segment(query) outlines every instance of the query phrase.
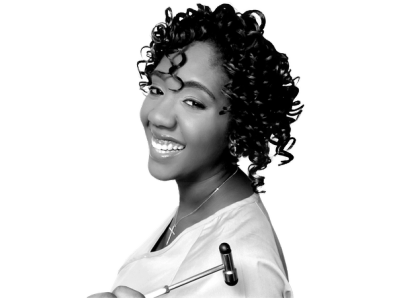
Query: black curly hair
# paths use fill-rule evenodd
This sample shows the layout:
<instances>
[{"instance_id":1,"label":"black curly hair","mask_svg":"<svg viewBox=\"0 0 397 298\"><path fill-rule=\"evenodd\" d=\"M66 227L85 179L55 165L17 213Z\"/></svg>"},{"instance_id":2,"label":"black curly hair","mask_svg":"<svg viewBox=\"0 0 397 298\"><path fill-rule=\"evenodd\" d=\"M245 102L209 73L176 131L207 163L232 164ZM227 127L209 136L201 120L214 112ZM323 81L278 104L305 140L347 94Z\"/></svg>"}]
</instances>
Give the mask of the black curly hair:
<instances>
[{"instance_id":1,"label":"black curly hair","mask_svg":"<svg viewBox=\"0 0 397 298\"><path fill-rule=\"evenodd\" d=\"M171 7L165 10L166 18L165 22L157 24L152 31L150 46L145 46L140 50L149 49L146 53L147 60L139 60L137 66L141 77L146 75L147 81L139 82L140 89L146 93L145 87L152 85L150 75L163 57L175 53L182 55L182 61L178 64L173 63L168 72L183 85L183 81L174 73L186 63L185 47L196 41L204 41L212 44L219 54L222 67L228 76L229 80L222 90L231 104L218 113L222 115L230 112L229 135L230 141L229 146L231 163L237 164L239 157L248 157L251 163L248 170L253 190L257 193L263 193L257 189L264 184L264 178L255 172L265 169L271 161L269 154L269 143L276 145L276 154L287 157L280 165L288 163L293 159L293 155L287 151L295 144L295 138L290 136L290 125L297 120L302 111L303 106L295 107L301 103L294 100L299 91L295 83L296 78L291 78L288 60L286 55L277 51L271 42L263 37L263 32L266 20L262 12L255 10L249 10L242 14L236 12L232 6L227 4L220 5L212 12L208 6L197 4L199 10L187 9L186 13L179 13L173 18ZM255 15L260 18L261 24L257 22ZM292 142L288 149L284 149L290 141ZM144 64L144 70L140 70L140 64Z\"/></svg>"}]
</instances>

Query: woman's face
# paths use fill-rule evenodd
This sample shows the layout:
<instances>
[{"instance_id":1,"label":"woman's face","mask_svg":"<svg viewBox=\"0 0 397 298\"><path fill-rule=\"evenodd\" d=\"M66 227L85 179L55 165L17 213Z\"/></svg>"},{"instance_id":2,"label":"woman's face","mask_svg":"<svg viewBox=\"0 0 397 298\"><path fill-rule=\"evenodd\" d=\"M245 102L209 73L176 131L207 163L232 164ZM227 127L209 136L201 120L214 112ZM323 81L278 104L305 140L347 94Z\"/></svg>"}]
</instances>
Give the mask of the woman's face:
<instances>
[{"instance_id":1,"label":"woman's face","mask_svg":"<svg viewBox=\"0 0 397 298\"><path fill-rule=\"evenodd\" d=\"M152 84L149 88L149 92L143 104L140 114L141 120L144 127L150 150L149 165L149 171L156 178L160 180L200 181L209 177L218 172L225 162L225 154L229 154L227 147L228 142L227 137L229 114L219 115L223 107L228 105L228 101L220 90L228 80L226 75L221 68L214 63L216 55L212 47L208 43L199 42L191 45L186 51L187 62L175 74L184 81L184 88L178 91L171 91L180 89L181 83L168 74L163 74L157 71L168 73L171 63L167 56L163 58L152 74ZM172 55L173 63L178 65L182 58L180 55Z\"/></svg>"}]
</instances>

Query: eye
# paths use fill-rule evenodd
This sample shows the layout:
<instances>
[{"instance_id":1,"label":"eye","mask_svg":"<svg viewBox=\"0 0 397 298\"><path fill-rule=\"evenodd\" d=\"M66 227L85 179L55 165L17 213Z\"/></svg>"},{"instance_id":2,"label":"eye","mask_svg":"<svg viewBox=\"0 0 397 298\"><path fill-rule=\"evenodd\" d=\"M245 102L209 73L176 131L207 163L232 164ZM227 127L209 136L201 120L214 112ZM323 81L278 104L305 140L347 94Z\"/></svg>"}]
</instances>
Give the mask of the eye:
<instances>
[{"instance_id":1,"label":"eye","mask_svg":"<svg viewBox=\"0 0 397 298\"><path fill-rule=\"evenodd\" d=\"M152 86L150 86L148 87L149 93L149 94L154 95L162 95L160 94L154 94L151 92L149 92L153 90L160 91L162 93L163 93L160 89Z\"/></svg>"},{"instance_id":2,"label":"eye","mask_svg":"<svg viewBox=\"0 0 397 298\"><path fill-rule=\"evenodd\" d=\"M193 103L191 105L187 104L188 106L193 108L194 109L199 109L204 110L205 108L205 106L197 101L196 101L192 99L188 99L183 102L185 102L189 101ZM163 95L163 92L159 88L152 86L148 86L149 94L154 95ZM150 92L153 90L156 90L156 92L161 92L162 94L154 93Z\"/></svg>"},{"instance_id":3,"label":"eye","mask_svg":"<svg viewBox=\"0 0 397 298\"><path fill-rule=\"evenodd\" d=\"M183 102L191 101L193 104L191 105L187 105L193 107L195 109L199 109L204 110L205 108L205 106L198 102L192 99L188 99ZM194 107L193 103L194 104L196 105Z\"/></svg>"}]
</instances>

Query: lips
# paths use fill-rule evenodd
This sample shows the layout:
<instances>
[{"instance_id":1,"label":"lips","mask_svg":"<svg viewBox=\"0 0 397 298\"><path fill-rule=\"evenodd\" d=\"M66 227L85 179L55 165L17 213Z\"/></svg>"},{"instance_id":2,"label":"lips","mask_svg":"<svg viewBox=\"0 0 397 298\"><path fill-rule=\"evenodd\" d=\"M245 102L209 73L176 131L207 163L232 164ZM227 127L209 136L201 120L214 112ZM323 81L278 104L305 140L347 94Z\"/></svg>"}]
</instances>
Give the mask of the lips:
<instances>
[{"instance_id":1,"label":"lips","mask_svg":"<svg viewBox=\"0 0 397 298\"><path fill-rule=\"evenodd\" d=\"M187 145L177 139L171 136L159 133L152 129L150 130L154 138L158 140L167 140L181 145L185 147Z\"/></svg>"},{"instance_id":2,"label":"lips","mask_svg":"<svg viewBox=\"0 0 397 298\"><path fill-rule=\"evenodd\" d=\"M184 151L183 149L179 150L170 150L172 151L166 150L157 149L154 147L153 146L152 142L150 145L150 158L154 160L161 163L166 163L171 159L182 153Z\"/></svg>"}]
</instances>

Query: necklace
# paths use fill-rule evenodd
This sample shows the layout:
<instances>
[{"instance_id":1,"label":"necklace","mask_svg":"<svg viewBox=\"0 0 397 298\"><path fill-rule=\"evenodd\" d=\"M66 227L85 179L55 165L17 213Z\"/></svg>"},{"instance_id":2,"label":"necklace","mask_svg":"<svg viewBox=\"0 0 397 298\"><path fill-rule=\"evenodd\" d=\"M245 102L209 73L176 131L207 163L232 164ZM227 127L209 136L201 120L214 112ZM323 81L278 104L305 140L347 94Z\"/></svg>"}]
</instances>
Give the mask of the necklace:
<instances>
[{"instance_id":1,"label":"necklace","mask_svg":"<svg viewBox=\"0 0 397 298\"><path fill-rule=\"evenodd\" d=\"M195 210L179 219L173 226L172 229L170 226L169 228L170 232L171 232L166 243L167 246L173 234L174 235L175 235L174 230L179 222L183 219L193 214L194 213L216 193L225 183L237 173L238 169L238 167L235 172L230 176L218 187L213 191L205 201L198 206ZM179 209L179 207L178 209L175 218L175 222L178 215Z\"/></svg>"}]
</instances>

